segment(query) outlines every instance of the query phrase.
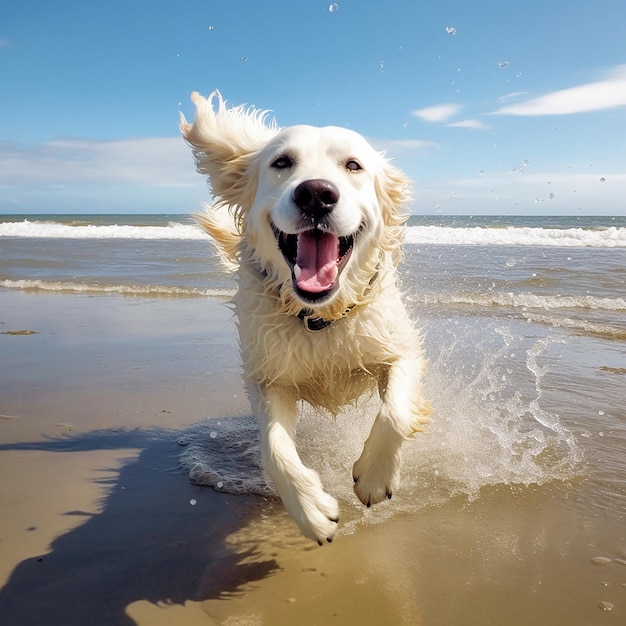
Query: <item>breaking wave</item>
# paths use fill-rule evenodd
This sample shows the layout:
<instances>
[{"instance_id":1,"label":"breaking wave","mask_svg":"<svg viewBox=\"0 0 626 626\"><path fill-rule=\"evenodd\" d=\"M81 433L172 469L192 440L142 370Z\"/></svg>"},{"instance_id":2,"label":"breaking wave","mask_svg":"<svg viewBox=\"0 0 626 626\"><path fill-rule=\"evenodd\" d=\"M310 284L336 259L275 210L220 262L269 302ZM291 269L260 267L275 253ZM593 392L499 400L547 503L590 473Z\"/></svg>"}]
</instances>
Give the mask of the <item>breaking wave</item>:
<instances>
[{"instance_id":1,"label":"breaking wave","mask_svg":"<svg viewBox=\"0 0 626 626\"><path fill-rule=\"evenodd\" d=\"M626 228L620 227L592 228L572 228L510 227L501 228L479 227L450 227L427 225L427 226L408 226L406 238L407 244L438 245L477 245L620 248L626 247ZM0 223L0 237L57 238L70 239L151 239L208 240L208 235L195 225L171 222L164 226L110 225L100 225L88 224L72 225L55 222L30 221L26 219L22 221Z\"/></svg>"},{"instance_id":2,"label":"breaking wave","mask_svg":"<svg viewBox=\"0 0 626 626\"><path fill-rule=\"evenodd\" d=\"M541 295L530 293L490 293L488 294L445 294L408 296L408 300L427 309L459 309L471 311L473 315L501 314L504 310L510 318L521 319L554 328L561 328L579 334L595 336L611 340L626 341L626 326L622 321L626 308L626 299L619 297L611 298L582 295L571 296ZM592 318L599 313L599 319Z\"/></svg>"},{"instance_id":3,"label":"breaking wave","mask_svg":"<svg viewBox=\"0 0 626 626\"><path fill-rule=\"evenodd\" d=\"M467 305L473 307L508 307L526 309L555 310L571 309L596 310L612 312L626 312L626 299L621 297L607 298L585 295L565 296L551 295L547 296L530 293L508 293L472 294L438 294L434 296L412 296L411 299L425 305Z\"/></svg>"},{"instance_id":4,"label":"breaking wave","mask_svg":"<svg viewBox=\"0 0 626 626\"><path fill-rule=\"evenodd\" d=\"M72 225L53 222L25 221L0 223L0 237L54 238L71 239L140 239L171 240L205 240L209 238L200 228L192 224L183 224L175 222L171 222L165 226L104 225Z\"/></svg>"},{"instance_id":5,"label":"breaking wave","mask_svg":"<svg viewBox=\"0 0 626 626\"><path fill-rule=\"evenodd\" d=\"M0 288L36 292L49 292L79 294L115 294L138 297L183 298L208 297L229 298L234 295L235 290L226 288L197 288L182 286L152 285L82 283L67 281L57 281L33 279L12 280L11 279L0 280Z\"/></svg>"},{"instance_id":6,"label":"breaking wave","mask_svg":"<svg viewBox=\"0 0 626 626\"><path fill-rule=\"evenodd\" d=\"M411 227L407 230L406 242L410 244L460 245L521 246L581 247L618 248L626 247L626 228L611 227L594 229L568 228L563 229L530 227L483 228L479 227L466 228L431 226Z\"/></svg>"}]
</instances>

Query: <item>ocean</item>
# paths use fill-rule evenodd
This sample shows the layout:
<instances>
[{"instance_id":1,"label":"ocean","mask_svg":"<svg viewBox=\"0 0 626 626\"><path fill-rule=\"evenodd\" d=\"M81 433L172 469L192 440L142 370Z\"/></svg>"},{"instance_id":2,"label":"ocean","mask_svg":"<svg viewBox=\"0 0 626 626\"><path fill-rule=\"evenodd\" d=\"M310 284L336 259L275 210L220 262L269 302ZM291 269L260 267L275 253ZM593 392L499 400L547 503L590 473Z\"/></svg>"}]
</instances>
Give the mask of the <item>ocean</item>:
<instances>
[{"instance_id":1,"label":"ocean","mask_svg":"<svg viewBox=\"0 0 626 626\"><path fill-rule=\"evenodd\" d=\"M461 311L531 320L553 327L567 327L573 331L622 340L626 339L626 217L477 217L411 216L406 237L406 260L401 270L408 299L423 308L440 311ZM208 251L208 236L201 232L187 215L0 215L0 288L16 290L101 294L116 293L134 297L229 297L235 286Z\"/></svg>"},{"instance_id":2,"label":"ocean","mask_svg":"<svg viewBox=\"0 0 626 626\"><path fill-rule=\"evenodd\" d=\"M520 615L533 615L532 602L545 587L541 615L554 611L564 619L550 623L594 623L608 611L618 620L626 611L624 596L626 548L626 217L501 217L410 216L400 279L410 313L424 333L427 358L426 392L434 408L430 427L403 448L402 487L390 502L366 510L355 500L349 476L376 411L376 402L365 400L338 417L332 426L304 406L296 440L303 460L320 474L326 487L340 502L342 517L338 536L354 536L385 521L388 529L403 528L402 546L412 538L413 550L435 575L429 594L420 573L424 610L436 624L446 604L436 603L460 558L505 590L501 613L507 614L508 598L518 598ZM236 288L233 279L222 271L211 251L209 240L186 215L0 215L0 333L3 301L20 293L23 307L36 306L41 296L54 297L57 312L66 298L100 298L155 308L166 301L190 315L201 312L203 302L226 304ZM268 498L274 491L259 469L258 434L253 417L246 412L226 418L213 415L209 406L204 422L179 430L180 464L193 483L231 494L252 493ZM261 518L254 545L270 544L294 531L293 522L277 513ZM491 586L471 596L483 612L490 610ZM235 324L220 341L238 359ZM577 606L572 597L583 599L591 617L576 621ZM227 397L232 387L220 382L220 393ZM412 568L408 552L396 556ZM457 596L466 583L458 577ZM569 553L572 565L560 564ZM432 542L433 532L445 543Z\"/></svg>"},{"instance_id":3,"label":"ocean","mask_svg":"<svg viewBox=\"0 0 626 626\"><path fill-rule=\"evenodd\" d=\"M411 470L423 482L426 475L432 477L432 497L458 491L475 495L483 485L502 482L528 484L572 476L583 467L586 447L598 445L601 451L609 440L623 444L611 455L621 475L626 475L626 272L626 217L537 217L437 216L410 216L401 279L408 306L417 324L424 328L429 362L428 386L437 412L428 438L434 437L430 456L422 449ZM227 301L236 289L232 278L223 272L211 253L208 238L187 215L7 215L0 218L0 290L26 292L157 299L170 298L209 298ZM626 493L621 477L613 476L621 488L616 492L611 481L596 492L595 499L607 502L615 497L621 511L626 511ZM459 461L436 470L441 443L445 441ZM221 486L235 485L240 477L221 477Z\"/></svg>"}]
</instances>

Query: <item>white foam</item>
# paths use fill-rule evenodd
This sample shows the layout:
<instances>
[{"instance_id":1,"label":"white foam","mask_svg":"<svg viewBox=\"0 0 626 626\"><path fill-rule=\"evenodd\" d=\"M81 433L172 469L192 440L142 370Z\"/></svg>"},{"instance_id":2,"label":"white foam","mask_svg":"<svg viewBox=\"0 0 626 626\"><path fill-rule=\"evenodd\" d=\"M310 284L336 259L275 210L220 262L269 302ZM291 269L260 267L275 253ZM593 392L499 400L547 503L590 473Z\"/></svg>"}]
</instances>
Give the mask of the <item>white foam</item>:
<instances>
[{"instance_id":1,"label":"white foam","mask_svg":"<svg viewBox=\"0 0 626 626\"><path fill-rule=\"evenodd\" d=\"M595 310L611 312L626 312L626 299L621 297L607 298L585 295L569 296L551 295L547 296L524 292L520 293L505 292L505 293L473 294L443 294L418 296L413 295L408 298L425 306L460 305L485 308L494 307L508 307L518 309L530 309L547 311L568 309L573 310Z\"/></svg>"},{"instance_id":2,"label":"white foam","mask_svg":"<svg viewBox=\"0 0 626 626\"><path fill-rule=\"evenodd\" d=\"M621 248L626 247L626 228L613 227L593 229L571 228L563 229L532 227L516 227L496 228L480 227L464 228L433 226L412 226L407 229L406 244L451 245L484 245ZM100 225L71 225L54 222L25 221L0 223L0 237L60 238L83 239L161 239L184 240L206 240L210 237L194 224L171 223L166 226Z\"/></svg>"},{"instance_id":3,"label":"white foam","mask_svg":"<svg viewBox=\"0 0 626 626\"><path fill-rule=\"evenodd\" d=\"M0 288L25 291L35 291L82 294L117 294L131 296L164 297L176 298L211 297L230 298L235 294L235 289L199 288L159 285L108 284L88 283L80 283L69 281L52 281L36 279L25 279L17 280L5 279L0 281Z\"/></svg>"},{"instance_id":4,"label":"white foam","mask_svg":"<svg viewBox=\"0 0 626 626\"><path fill-rule=\"evenodd\" d=\"M206 240L210 238L198 226L191 224L170 223L166 226L101 225L80 225L74 226L53 222L32 222L25 220L20 222L8 222L0 224L0 237L56 238L69 239L155 239L184 240Z\"/></svg>"},{"instance_id":5,"label":"white foam","mask_svg":"<svg viewBox=\"0 0 626 626\"><path fill-rule=\"evenodd\" d=\"M600 247L617 248L626 247L626 228L613 227L593 229L571 228L564 229L529 227L486 228L480 227L464 228L432 226L417 226L407 228L406 243L413 244L456 245L546 246L553 247Z\"/></svg>"}]
</instances>

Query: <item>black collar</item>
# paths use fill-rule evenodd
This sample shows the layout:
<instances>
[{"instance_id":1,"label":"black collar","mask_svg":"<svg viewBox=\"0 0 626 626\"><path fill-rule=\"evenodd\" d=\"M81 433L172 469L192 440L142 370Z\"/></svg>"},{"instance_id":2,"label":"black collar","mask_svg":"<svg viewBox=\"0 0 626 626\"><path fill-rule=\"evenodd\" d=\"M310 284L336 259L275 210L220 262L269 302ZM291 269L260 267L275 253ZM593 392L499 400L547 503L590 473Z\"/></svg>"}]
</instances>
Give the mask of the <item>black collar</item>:
<instances>
[{"instance_id":1,"label":"black collar","mask_svg":"<svg viewBox=\"0 0 626 626\"><path fill-rule=\"evenodd\" d=\"M315 332L323 330L332 324L336 320L334 319L329 320L321 317L315 317L313 309L303 308L296 316L303 321L306 329L311 332ZM379 272L377 270L376 272L369 281L369 287L371 287L377 280ZM357 304L353 304L346 309L341 317L345 317ZM267 271L261 268L260 272L263 278L267 277Z\"/></svg>"},{"instance_id":2,"label":"black collar","mask_svg":"<svg viewBox=\"0 0 626 626\"><path fill-rule=\"evenodd\" d=\"M314 317L314 311L310 309L304 308L298 313L297 317L303 321L305 326L308 331L314 332L323 330L333 323L334 320L328 320L321 317Z\"/></svg>"},{"instance_id":3,"label":"black collar","mask_svg":"<svg viewBox=\"0 0 626 626\"><path fill-rule=\"evenodd\" d=\"M322 317L316 317L314 310L307 308L302 308L297 316L300 319L304 322L305 327L308 331L315 332L323 330L332 324L336 319L329 320ZM376 282L379 272L377 271L372 277L369 282L369 289ZM343 317L347 316L351 310L358 305L354 304L346 308L342 316Z\"/></svg>"}]
</instances>

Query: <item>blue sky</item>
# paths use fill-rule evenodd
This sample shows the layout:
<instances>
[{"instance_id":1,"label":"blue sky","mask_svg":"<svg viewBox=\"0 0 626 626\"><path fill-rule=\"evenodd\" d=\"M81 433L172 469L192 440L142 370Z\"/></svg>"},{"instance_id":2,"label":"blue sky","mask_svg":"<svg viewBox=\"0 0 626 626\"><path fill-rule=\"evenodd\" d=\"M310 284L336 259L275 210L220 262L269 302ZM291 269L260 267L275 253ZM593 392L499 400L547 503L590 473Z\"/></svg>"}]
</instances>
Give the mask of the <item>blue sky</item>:
<instances>
[{"instance_id":1,"label":"blue sky","mask_svg":"<svg viewBox=\"0 0 626 626\"><path fill-rule=\"evenodd\" d=\"M626 214L626 3L622 0L493 2L389 0L298 1L206 0L110 0L106 2L23 0L0 7L0 213L89 212L190 212L208 198L205 182L194 170L190 152L178 135L178 111L194 116L189 94L196 89L206 95L217 87L228 101L272 110L278 124L340 125L355 129L386 153L414 180L414 214Z\"/></svg>"}]
</instances>

